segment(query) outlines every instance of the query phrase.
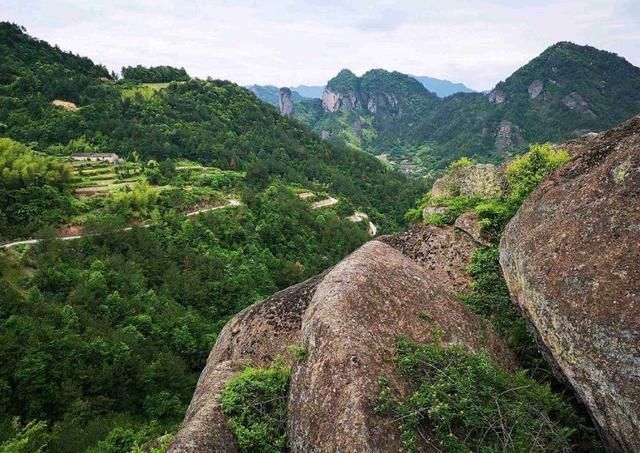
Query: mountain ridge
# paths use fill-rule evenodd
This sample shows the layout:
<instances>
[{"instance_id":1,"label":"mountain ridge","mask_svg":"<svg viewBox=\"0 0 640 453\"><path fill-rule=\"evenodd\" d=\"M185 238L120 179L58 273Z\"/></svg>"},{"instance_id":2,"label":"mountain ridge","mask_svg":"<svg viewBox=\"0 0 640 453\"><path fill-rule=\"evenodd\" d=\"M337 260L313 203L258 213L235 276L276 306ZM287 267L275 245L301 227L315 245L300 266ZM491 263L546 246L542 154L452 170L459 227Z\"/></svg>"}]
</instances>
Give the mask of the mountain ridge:
<instances>
[{"instance_id":1,"label":"mountain ridge","mask_svg":"<svg viewBox=\"0 0 640 453\"><path fill-rule=\"evenodd\" d=\"M568 42L558 42L524 65L487 93L456 93L442 99L435 96L426 103L427 94L413 88L408 76L395 72L383 71L394 76L394 88L390 89L381 81L379 87L369 85L367 90L378 89L395 99L392 103L416 107L412 110L405 108L401 116L391 115L385 120L362 104L363 98L356 94L365 73L360 79L349 70L343 70L330 80L325 91L322 109L314 100L302 101L293 115L322 137L353 146L394 161L396 166L420 173L436 171L459 157L466 156L489 162L499 162L511 153L518 152L527 143L564 140L577 137L587 132L604 130L640 112L640 69L614 53Z\"/></svg>"}]
</instances>

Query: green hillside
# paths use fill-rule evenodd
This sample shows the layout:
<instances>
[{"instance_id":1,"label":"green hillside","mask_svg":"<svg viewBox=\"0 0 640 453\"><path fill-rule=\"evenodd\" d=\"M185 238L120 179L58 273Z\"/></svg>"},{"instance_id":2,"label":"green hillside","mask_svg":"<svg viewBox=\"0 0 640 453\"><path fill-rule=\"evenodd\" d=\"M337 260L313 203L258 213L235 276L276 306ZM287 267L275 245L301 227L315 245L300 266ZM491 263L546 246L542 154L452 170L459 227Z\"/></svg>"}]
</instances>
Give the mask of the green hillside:
<instances>
[{"instance_id":1,"label":"green hillside","mask_svg":"<svg viewBox=\"0 0 640 453\"><path fill-rule=\"evenodd\" d=\"M462 156L474 157L479 160L499 162L512 153L521 151L529 143L567 140L588 132L605 130L640 112L640 69L613 53L561 41L550 47L493 89L488 95L480 93L460 93L441 99L424 89L409 76L378 70L370 71L360 78L345 69L326 85L334 98L357 100L341 104L336 111L306 102L296 106L296 116L316 132L336 142L343 142L390 159L398 166L406 160L405 170L427 172L443 168L450 162Z\"/></svg>"},{"instance_id":2,"label":"green hillside","mask_svg":"<svg viewBox=\"0 0 640 453\"><path fill-rule=\"evenodd\" d=\"M249 90L223 80L189 80L157 83L115 79L105 68L31 37L17 25L0 23L0 39L0 364L0 451L32 451L73 452L84 451L111 452L130 451L163 434L176 432L208 353L225 321L248 305L327 269L371 237L369 225L349 219L356 210L365 212L381 233L395 230L404 223L403 213L424 189L422 183L399 174L363 152L324 142L295 120L284 118L271 106L257 99ZM117 153L124 163L73 161L71 153ZM37 244L2 246L15 240L41 238ZM164 68L141 78L166 77ZM80 235L79 239L55 240Z\"/></svg>"}]
</instances>

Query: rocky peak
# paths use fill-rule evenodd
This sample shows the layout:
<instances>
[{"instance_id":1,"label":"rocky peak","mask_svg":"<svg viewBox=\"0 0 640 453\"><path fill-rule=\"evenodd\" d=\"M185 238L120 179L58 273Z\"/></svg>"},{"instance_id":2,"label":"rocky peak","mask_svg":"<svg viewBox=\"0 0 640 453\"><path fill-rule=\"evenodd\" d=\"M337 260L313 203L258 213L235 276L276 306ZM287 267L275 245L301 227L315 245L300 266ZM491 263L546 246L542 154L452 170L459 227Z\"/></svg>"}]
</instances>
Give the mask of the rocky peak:
<instances>
[{"instance_id":1,"label":"rocky peak","mask_svg":"<svg viewBox=\"0 0 640 453\"><path fill-rule=\"evenodd\" d=\"M488 96L489 102L497 104L501 104L505 102L506 98L506 97L505 93L501 90L499 89L495 89L490 92Z\"/></svg>"},{"instance_id":2,"label":"rocky peak","mask_svg":"<svg viewBox=\"0 0 640 453\"><path fill-rule=\"evenodd\" d=\"M292 96L292 91L288 88L284 87L279 89L278 94L278 100L280 112L283 116L291 116L293 112L294 104Z\"/></svg>"},{"instance_id":3,"label":"rocky peak","mask_svg":"<svg viewBox=\"0 0 640 453\"><path fill-rule=\"evenodd\" d=\"M360 80L354 73L347 69L343 69L333 78L328 82L322 96L322 102L324 110L328 112L359 110L362 108L362 104L359 93L359 88Z\"/></svg>"}]
</instances>

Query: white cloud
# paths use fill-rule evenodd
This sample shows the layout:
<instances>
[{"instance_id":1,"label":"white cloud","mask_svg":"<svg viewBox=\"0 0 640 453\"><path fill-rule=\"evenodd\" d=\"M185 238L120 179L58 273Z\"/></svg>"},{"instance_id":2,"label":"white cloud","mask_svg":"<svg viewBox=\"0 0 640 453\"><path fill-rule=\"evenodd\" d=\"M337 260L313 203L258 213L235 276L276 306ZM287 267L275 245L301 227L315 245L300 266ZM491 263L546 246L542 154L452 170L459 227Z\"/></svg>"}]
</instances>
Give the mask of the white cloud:
<instances>
[{"instance_id":1,"label":"white cloud","mask_svg":"<svg viewBox=\"0 0 640 453\"><path fill-rule=\"evenodd\" d=\"M322 84L345 66L359 73L377 67L465 82L469 86L479 89L489 88L556 41L568 40L617 52L636 65L640 64L640 9L634 0L485 1L391 0L339 2L335 0L208 1L188 0L81 0L0 0L1 18L26 26L31 34L118 70L123 65L141 64L148 65L168 64L185 67L191 74L202 77L226 78L242 84L267 83L278 85Z\"/></svg>"}]
</instances>

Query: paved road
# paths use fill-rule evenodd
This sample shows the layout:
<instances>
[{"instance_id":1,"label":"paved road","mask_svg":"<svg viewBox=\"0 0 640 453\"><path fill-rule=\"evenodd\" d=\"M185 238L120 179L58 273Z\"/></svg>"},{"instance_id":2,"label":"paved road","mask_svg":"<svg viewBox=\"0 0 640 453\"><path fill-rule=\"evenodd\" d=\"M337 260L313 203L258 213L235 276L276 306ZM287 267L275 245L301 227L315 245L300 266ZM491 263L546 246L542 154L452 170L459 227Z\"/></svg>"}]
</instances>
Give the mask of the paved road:
<instances>
[{"instance_id":1,"label":"paved road","mask_svg":"<svg viewBox=\"0 0 640 453\"><path fill-rule=\"evenodd\" d=\"M235 207L241 205L240 201L232 199L225 205L219 206L214 207L206 208L186 214L186 216L192 216L200 214L206 212L215 210L222 209L229 207ZM0 249L6 249L20 245L26 245L39 243L43 239L30 239L26 240L16 241L4 244L0 244ZM94 234L89 234L85 235L80 235L63 237L57 238L64 241L71 240L75 240L84 237L92 236ZM133 227L126 227L119 231L129 231L133 229ZM141 226L144 228L148 228L154 224L146 224Z\"/></svg>"}]
</instances>

